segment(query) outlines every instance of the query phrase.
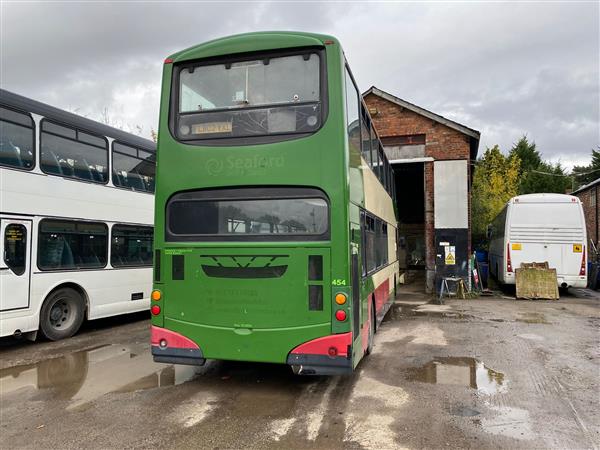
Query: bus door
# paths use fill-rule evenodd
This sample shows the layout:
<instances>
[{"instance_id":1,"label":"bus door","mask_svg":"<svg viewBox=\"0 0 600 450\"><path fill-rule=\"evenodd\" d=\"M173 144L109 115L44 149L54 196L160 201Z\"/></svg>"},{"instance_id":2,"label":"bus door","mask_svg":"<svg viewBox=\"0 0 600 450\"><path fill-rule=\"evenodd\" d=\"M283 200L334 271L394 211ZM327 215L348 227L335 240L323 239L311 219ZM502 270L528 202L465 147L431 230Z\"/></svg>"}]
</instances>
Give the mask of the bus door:
<instances>
[{"instance_id":1,"label":"bus door","mask_svg":"<svg viewBox=\"0 0 600 450\"><path fill-rule=\"evenodd\" d=\"M0 252L1 256L0 267L0 311L12 310L29 307L30 272L31 260L31 239L32 221L23 219L0 218Z\"/></svg>"}]
</instances>

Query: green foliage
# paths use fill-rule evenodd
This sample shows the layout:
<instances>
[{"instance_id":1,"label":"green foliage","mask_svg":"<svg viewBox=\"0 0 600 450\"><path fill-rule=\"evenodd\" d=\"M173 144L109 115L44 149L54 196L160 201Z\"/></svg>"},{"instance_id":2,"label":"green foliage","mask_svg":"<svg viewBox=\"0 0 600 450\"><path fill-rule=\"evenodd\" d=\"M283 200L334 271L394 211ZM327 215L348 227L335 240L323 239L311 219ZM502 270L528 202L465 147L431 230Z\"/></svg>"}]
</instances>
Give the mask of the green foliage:
<instances>
[{"instance_id":1,"label":"green foliage","mask_svg":"<svg viewBox=\"0 0 600 450\"><path fill-rule=\"evenodd\" d=\"M575 180L575 187L576 189L597 179L600 178L600 145L597 150L592 150L592 160L590 165L584 166L575 166L572 172L574 176Z\"/></svg>"},{"instance_id":2,"label":"green foliage","mask_svg":"<svg viewBox=\"0 0 600 450\"><path fill-rule=\"evenodd\" d=\"M529 143L526 135L523 135L516 144L515 143L509 153L509 157L518 157L521 162L520 167L520 172L521 174L538 168L542 161L540 153L536 150L536 146L535 142Z\"/></svg>"},{"instance_id":3,"label":"green foliage","mask_svg":"<svg viewBox=\"0 0 600 450\"><path fill-rule=\"evenodd\" d=\"M554 164L542 160L541 155L536 149L535 141L530 143L524 134L516 144L515 143L509 153L509 157L518 157L520 161L520 167L519 172L520 178L518 190L518 194L543 193L565 193L572 183L572 178L565 174L564 170L559 163Z\"/></svg>"},{"instance_id":4,"label":"green foliage","mask_svg":"<svg viewBox=\"0 0 600 450\"><path fill-rule=\"evenodd\" d=\"M487 226L503 208L507 201L518 193L520 162L519 156L514 155L507 157L502 154L497 145L492 148L488 148L478 161L473 180L472 193L472 232L473 240L476 245L485 241Z\"/></svg>"},{"instance_id":5,"label":"green foliage","mask_svg":"<svg viewBox=\"0 0 600 450\"><path fill-rule=\"evenodd\" d=\"M542 193L559 193L564 194L569 187L570 189L572 182L572 178L566 175L559 162L554 165L548 162L542 161L536 168L522 174L519 185L519 194Z\"/></svg>"}]
</instances>

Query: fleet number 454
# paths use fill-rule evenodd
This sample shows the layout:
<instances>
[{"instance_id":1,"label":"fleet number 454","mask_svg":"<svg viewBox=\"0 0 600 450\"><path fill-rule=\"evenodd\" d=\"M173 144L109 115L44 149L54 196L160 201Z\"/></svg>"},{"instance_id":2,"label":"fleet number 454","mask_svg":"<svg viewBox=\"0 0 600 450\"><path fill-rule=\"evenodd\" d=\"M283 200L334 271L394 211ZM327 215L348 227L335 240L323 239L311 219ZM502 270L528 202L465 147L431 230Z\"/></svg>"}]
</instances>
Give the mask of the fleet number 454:
<instances>
[{"instance_id":1,"label":"fleet number 454","mask_svg":"<svg viewBox=\"0 0 600 450\"><path fill-rule=\"evenodd\" d=\"M333 279L332 281L332 285L337 286L346 286L346 280L344 279Z\"/></svg>"}]
</instances>

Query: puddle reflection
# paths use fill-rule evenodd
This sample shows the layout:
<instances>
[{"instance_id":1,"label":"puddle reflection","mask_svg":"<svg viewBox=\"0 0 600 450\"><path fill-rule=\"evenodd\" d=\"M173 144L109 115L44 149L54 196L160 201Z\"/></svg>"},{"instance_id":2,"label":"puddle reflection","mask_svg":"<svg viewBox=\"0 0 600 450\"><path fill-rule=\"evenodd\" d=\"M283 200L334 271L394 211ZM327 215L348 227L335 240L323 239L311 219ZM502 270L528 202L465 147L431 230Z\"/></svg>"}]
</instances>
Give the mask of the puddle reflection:
<instances>
[{"instance_id":1,"label":"puddle reflection","mask_svg":"<svg viewBox=\"0 0 600 450\"><path fill-rule=\"evenodd\" d=\"M417 381L445 385L456 385L468 387L475 389L482 393L489 394L493 394L505 391L508 383L503 373L495 371L487 367L480 361L474 358L466 357L440 357L433 360L423 366L409 371L408 379L412 381Z\"/></svg>"},{"instance_id":2,"label":"puddle reflection","mask_svg":"<svg viewBox=\"0 0 600 450\"><path fill-rule=\"evenodd\" d=\"M84 404L111 392L126 392L180 384L195 377L199 368L192 366L177 366L154 363L147 345L134 346L108 345L84 351L76 352L57 358L41 361L35 364L13 367L0 370L0 398L17 390L28 387L48 394L55 399L71 400L70 408Z\"/></svg>"}]
</instances>

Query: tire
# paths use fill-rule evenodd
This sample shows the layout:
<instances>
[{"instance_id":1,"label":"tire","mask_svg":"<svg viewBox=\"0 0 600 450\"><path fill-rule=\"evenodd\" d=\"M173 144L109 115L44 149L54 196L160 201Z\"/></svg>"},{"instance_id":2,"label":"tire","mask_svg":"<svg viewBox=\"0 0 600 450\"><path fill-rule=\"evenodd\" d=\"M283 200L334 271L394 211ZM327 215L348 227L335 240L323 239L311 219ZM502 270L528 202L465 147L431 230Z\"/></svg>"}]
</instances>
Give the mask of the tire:
<instances>
[{"instance_id":1,"label":"tire","mask_svg":"<svg viewBox=\"0 0 600 450\"><path fill-rule=\"evenodd\" d=\"M373 348L374 344L375 324L376 319L375 312L375 308L374 303L371 303L372 308L371 309L371 316L369 324L369 328L368 343L367 348L365 352L368 355L372 353Z\"/></svg>"},{"instance_id":2,"label":"tire","mask_svg":"<svg viewBox=\"0 0 600 450\"><path fill-rule=\"evenodd\" d=\"M54 341L67 338L73 336L79 329L84 319L85 304L83 299L77 291L71 288L61 288L51 293L44 302L40 315L40 330L47 339Z\"/></svg>"}]
</instances>

